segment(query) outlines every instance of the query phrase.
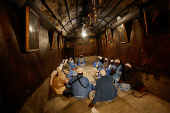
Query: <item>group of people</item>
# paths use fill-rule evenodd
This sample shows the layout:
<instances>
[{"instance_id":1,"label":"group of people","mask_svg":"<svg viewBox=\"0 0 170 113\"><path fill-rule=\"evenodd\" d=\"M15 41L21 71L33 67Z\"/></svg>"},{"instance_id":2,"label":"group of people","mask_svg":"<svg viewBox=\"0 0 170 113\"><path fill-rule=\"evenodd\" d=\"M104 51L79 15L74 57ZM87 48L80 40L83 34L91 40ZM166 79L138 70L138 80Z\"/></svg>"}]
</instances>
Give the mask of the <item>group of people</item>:
<instances>
[{"instance_id":1,"label":"group of people","mask_svg":"<svg viewBox=\"0 0 170 113\"><path fill-rule=\"evenodd\" d=\"M51 85L53 92L56 92L58 94L62 94L65 89L66 89L65 85L68 84L69 80L74 76L77 75L77 72L75 71L78 67L76 63L75 65L73 58L69 58L69 61L68 59L64 59L63 61L57 69L52 72L51 77L50 85Z\"/></svg>"},{"instance_id":2,"label":"group of people","mask_svg":"<svg viewBox=\"0 0 170 113\"><path fill-rule=\"evenodd\" d=\"M93 66L97 68L98 70L96 76L95 76L97 79L101 77L100 69L101 71L101 69L105 70L107 75L112 76L114 81L115 86L116 86L122 91L127 91L131 89L134 89L138 82L139 82L137 76L135 74L135 70L133 69L132 68L130 63L125 63L125 65L123 65L119 59L114 59L116 60L111 59L109 63L109 60L107 58L103 58L100 56L98 56L98 60L93 62Z\"/></svg>"},{"instance_id":3,"label":"group of people","mask_svg":"<svg viewBox=\"0 0 170 113\"><path fill-rule=\"evenodd\" d=\"M73 58L65 59L63 61L57 69L52 72L51 76L51 80L50 84L52 88L52 90L58 94L62 94L62 93L66 88L65 86L67 85L69 81L72 81L70 80L74 77L73 76L77 75L77 72L78 66L84 66L86 65L85 60L83 57L83 55L80 55L80 58L78 60L78 65L74 62Z\"/></svg>"},{"instance_id":4,"label":"group of people","mask_svg":"<svg viewBox=\"0 0 170 113\"><path fill-rule=\"evenodd\" d=\"M117 97L117 88L114 86L119 86L118 87L120 90L122 86L123 91L127 91L127 85L120 85L124 82L131 85L131 77L132 79L131 72L131 65L127 62L123 68L122 64L121 64L119 59L114 60L110 60L110 63L107 58L103 59L103 58L99 56L97 61L92 64L97 68L98 72L97 76L100 77L97 79L96 86L90 84L88 78L84 76L83 75L83 68L80 67L86 65L85 60L82 55L81 55L79 59L78 60L78 67L74 62L73 58L65 59L56 70L52 72L51 77L51 84L52 90L58 94L62 93L65 89L70 88L74 97L77 99L83 99L89 96L93 97L91 102L88 107L91 108L98 102L107 101L111 101ZM91 91L95 91L94 95L89 95ZM133 78L133 82L135 81Z\"/></svg>"}]
</instances>

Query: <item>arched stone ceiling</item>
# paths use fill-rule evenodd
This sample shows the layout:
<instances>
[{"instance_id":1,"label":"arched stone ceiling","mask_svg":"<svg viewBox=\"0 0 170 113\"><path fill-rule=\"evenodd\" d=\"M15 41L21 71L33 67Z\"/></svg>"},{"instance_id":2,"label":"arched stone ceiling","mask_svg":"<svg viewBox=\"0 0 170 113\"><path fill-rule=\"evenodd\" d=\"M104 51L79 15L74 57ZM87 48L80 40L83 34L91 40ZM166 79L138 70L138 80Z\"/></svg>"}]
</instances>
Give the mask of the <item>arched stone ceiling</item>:
<instances>
[{"instance_id":1,"label":"arched stone ceiling","mask_svg":"<svg viewBox=\"0 0 170 113\"><path fill-rule=\"evenodd\" d=\"M42 4L41 10L46 17L53 23L58 30L59 31L61 31L64 36L71 37L75 36L76 32L80 33L81 31L83 21L83 17L87 17L89 8L89 3L92 1L90 0L41 0ZM97 16L98 14L97 20L95 23L90 26L87 27L89 35L93 36L104 30L106 30L110 25L114 24L117 20L117 16L121 16L122 17L129 13L138 7L142 3L148 2L150 0L101 0L102 2L100 6L99 4L99 0L95 0L97 5L96 10L97 8Z\"/></svg>"}]
</instances>

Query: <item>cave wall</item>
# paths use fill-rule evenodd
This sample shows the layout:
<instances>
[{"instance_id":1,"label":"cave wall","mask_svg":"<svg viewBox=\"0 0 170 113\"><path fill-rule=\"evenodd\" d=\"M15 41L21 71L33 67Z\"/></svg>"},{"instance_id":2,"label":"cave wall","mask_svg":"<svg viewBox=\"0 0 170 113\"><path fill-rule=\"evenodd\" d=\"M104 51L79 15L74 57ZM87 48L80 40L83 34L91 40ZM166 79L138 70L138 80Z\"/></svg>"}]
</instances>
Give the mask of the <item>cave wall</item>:
<instances>
[{"instance_id":1,"label":"cave wall","mask_svg":"<svg viewBox=\"0 0 170 113\"><path fill-rule=\"evenodd\" d=\"M81 55L88 56L92 56L97 55L97 41L95 45L95 43L91 44L89 40L89 45L84 45L82 41L82 46L78 46L76 42L76 38L74 39L67 39L66 44L66 48L74 48L75 53L74 51L74 53L75 57L79 57ZM83 42L83 37L82 40Z\"/></svg>"},{"instance_id":2,"label":"cave wall","mask_svg":"<svg viewBox=\"0 0 170 113\"><path fill-rule=\"evenodd\" d=\"M24 46L25 42L22 40L25 39L24 30L24 26L22 22L23 17L21 17L20 12L20 10L5 2L0 1L0 73L1 71L0 78L0 83L1 87L0 90L1 94L0 96L2 101L0 103L3 112L12 112L10 113L16 112L21 108L23 104L34 91L49 77L51 73L61 62L65 54L64 52L64 48L60 50L59 51L57 47L53 50L50 49L50 42L51 38L50 34L46 29L41 26L39 32L39 50L34 52L26 53L22 51L25 50Z\"/></svg>"},{"instance_id":3,"label":"cave wall","mask_svg":"<svg viewBox=\"0 0 170 113\"><path fill-rule=\"evenodd\" d=\"M119 38L118 36L114 37L114 42L112 43L107 43L107 46L102 45L102 40L100 36L97 37L97 39L98 55L109 58L114 60L116 59L120 59L123 65L127 62L129 62L132 66L132 67L136 69L136 74L140 79L141 77L140 82L141 82L145 85L147 90L152 94L160 98L170 102L170 91L166 89L170 88L169 82L170 78L169 74L170 72L170 65L169 67L170 59L169 61L170 55L170 33L164 33L150 36L146 36L145 26L143 17L139 17L141 18L136 19L125 24L129 42L124 44L120 44Z\"/></svg>"},{"instance_id":4,"label":"cave wall","mask_svg":"<svg viewBox=\"0 0 170 113\"><path fill-rule=\"evenodd\" d=\"M112 59L114 60L119 58L124 65L127 61L128 62L133 66L138 67L142 67L142 54L141 49L143 49L142 41L143 37L143 33L142 35L143 29L140 28L141 24L140 24L139 20L135 20L130 22L126 24L125 23L126 28L128 31L131 30L130 33L126 32L128 33L126 34L130 34L129 41L129 43L124 44L120 44L120 39L119 41L118 33L114 38L114 42L112 43L107 43L107 45L102 45L102 40L99 35L98 37L99 37L97 41L98 47L98 55L101 55L103 57L107 57L108 59ZM117 30L115 29L114 29L112 30Z\"/></svg>"},{"instance_id":5,"label":"cave wall","mask_svg":"<svg viewBox=\"0 0 170 113\"><path fill-rule=\"evenodd\" d=\"M88 56L92 56L97 54L97 46L87 46L77 47L76 45L75 50L75 56L80 56L81 55Z\"/></svg>"},{"instance_id":6,"label":"cave wall","mask_svg":"<svg viewBox=\"0 0 170 113\"><path fill-rule=\"evenodd\" d=\"M159 74L163 73L167 75L170 73L170 66L169 68L170 59L169 61L170 55L170 47L169 42L170 44L170 39L168 38L170 35L170 33L167 33L150 36L146 36L145 29L144 21L143 18L139 18L141 19L136 19L132 21L125 24L127 31L129 42L124 44L120 44L119 38L118 35L115 37L114 38L114 42L112 43L107 43L107 46L103 46L102 44L102 40L99 35L97 39L98 55L109 58L110 59L120 59L123 64L126 64L124 63L128 62L134 67Z\"/></svg>"}]
</instances>

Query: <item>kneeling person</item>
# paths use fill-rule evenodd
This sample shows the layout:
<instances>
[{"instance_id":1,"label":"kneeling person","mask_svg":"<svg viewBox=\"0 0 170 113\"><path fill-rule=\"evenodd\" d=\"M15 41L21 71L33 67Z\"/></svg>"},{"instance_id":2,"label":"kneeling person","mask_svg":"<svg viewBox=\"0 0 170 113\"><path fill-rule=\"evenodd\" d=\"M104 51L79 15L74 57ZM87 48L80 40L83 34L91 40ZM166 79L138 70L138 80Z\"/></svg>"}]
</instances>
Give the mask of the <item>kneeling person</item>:
<instances>
[{"instance_id":1,"label":"kneeling person","mask_svg":"<svg viewBox=\"0 0 170 113\"><path fill-rule=\"evenodd\" d=\"M130 64L128 63L126 63L124 68L124 72L121 78L120 79L119 83L120 83L118 87L121 91L127 91L131 89L134 89L136 86L138 82L139 84L139 81L136 74L134 69L132 69Z\"/></svg>"},{"instance_id":2,"label":"kneeling person","mask_svg":"<svg viewBox=\"0 0 170 113\"><path fill-rule=\"evenodd\" d=\"M78 66L85 66L86 65L85 60L85 58L83 58L83 55L80 55L80 58L78 60Z\"/></svg>"},{"instance_id":3,"label":"kneeling person","mask_svg":"<svg viewBox=\"0 0 170 113\"><path fill-rule=\"evenodd\" d=\"M89 82L88 78L84 77L83 74L83 70L82 68L78 68L77 70L77 74L79 74L75 76L70 80L68 85L67 86L68 88L72 88L72 92L75 98L78 99L83 99L87 97L89 93L93 88L93 85L91 84L89 84Z\"/></svg>"},{"instance_id":4,"label":"kneeling person","mask_svg":"<svg viewBox=\"0 0 170 113\"><path fill-rule=\"evenodd\" d=\"M68 63L69 69L74 70L72 69L77 69L78 68L76 63L75 65L73 58L69 58L69 65Z\"/></svg>"},{"instance_id":5,"label":"kneeling person","mask_svg":"<svg viewBox=\"0 0 170 113\"><path fill-rule=\"evenodd\" d=\"M106 75L106 71L102 69L101 71L100 69L101 78L97 80L96 87L96 91L95 96L92 101L89 105L88 107L90 108L94 108L92 107L98 102L106 101L110 101L116 98L117 96L117 90L115 86L113 84L113 77L108 75Z\"/></svg>"}]
</instances>

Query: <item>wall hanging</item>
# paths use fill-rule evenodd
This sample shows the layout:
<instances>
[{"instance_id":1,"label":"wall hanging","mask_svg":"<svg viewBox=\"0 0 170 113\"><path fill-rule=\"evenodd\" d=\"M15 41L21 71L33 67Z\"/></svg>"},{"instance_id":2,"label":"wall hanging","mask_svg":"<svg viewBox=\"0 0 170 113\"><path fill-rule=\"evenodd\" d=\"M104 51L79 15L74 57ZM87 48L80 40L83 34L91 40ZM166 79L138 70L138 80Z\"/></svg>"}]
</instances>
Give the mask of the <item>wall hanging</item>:
<instances>
[{"instance_id":1,"label":"wall hanging","mask_svg":"<svg viewBox=\"0 0 170 113\"><path fill-rule=\"evenodd\" d=\"M39 50L39 32L40 20L39 16L31 9L32 8L26 7L26 34L25 32L26 36L26 42L25 40L26 46L26 52L36 51Z\"/></svg>"}]
</instances>

